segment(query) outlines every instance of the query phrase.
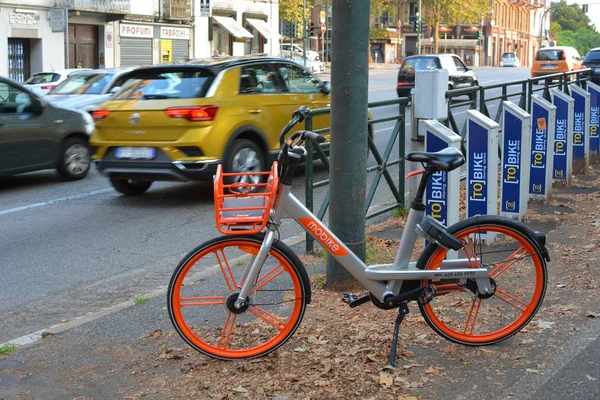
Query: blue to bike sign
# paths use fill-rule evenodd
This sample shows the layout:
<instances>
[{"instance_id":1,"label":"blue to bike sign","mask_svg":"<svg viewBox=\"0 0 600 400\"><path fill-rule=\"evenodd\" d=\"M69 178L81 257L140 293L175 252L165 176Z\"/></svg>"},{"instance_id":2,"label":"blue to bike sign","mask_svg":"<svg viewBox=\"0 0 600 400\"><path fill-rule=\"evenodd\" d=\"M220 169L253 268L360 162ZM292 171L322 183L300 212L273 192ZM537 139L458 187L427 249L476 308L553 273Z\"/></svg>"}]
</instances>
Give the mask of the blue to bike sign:
<instances>
[{"instance_id":1,"label":"blue to bike sign","mask_svg":"<svg viewBox=\"0 0 600 400\"><path fill-rule=\"evenodd\" d=\"M459 212L458 211L459 202L460 174L459 170L455 170L450 172L439 171L432 175L427 184L425 196L426 198L426 214L431 216L446 226L448 226L458 221ZM425 151L430 152L436 152L448 147L460 148L461 137L457 135L438 121L434 120L427 120L418 128L424 130L425 142Z\"/></svg>"},{"instance_id":2,"label":"blue to bike sign","mask_svg":"<svg viewBox=\"0 0 600 400\"><path fill-rule=\"evenodd\" d=\"M501 196L500 210L502 215L521 219L527 213L527 206L529 175L527 170L529 166L530 156L530 115L509 101L503 102L502 131Z\"/></svg>"},{"instance_id":3,"label":"blue to bike sign","mask_svg":"<svg viewBox=\"0 0 600 400\"><path fill-rule=\"evenodd\" d=\"M497 147L498 124L476 110L467 110L467 164L467 217L478 215L497 215L498 168Z\"/></svg>"},{"instance_id":4,"label":"blue to bike sign","mask_svg":"<svg viewBox=\"0 0 600 400\"><path fill-rule=\"evenodd\" d=\"M600 154L600 131L599 133L600 125L600 86L599 86L588 81L587 88L590 95L590 112L589 135L590 152L597 155Z\"/></svg>"},{"instance_id":5,"label":"blue to bike sign","mask_svg":"<svg viewBox=\"0 0 600 400\"><path fill-rule=\"evenodd\" d=\"M574 100L569 96L560 91L555 89L551 89L552 102L556 107L555 132L553 147L554 156L553 165L553 179L558 180L565 181L567 185L570 185L572 166L572 132L573 126L571 122L573 119L573 104Z\"/></svg>"},{"instance_id":6,"label":"blue to bike sign","mask_svg":"<svg viewBox=\"0 0 600 400\"><path fill-rule=\"evenodd\" d=\"M573 85L571 89L571 95L574 101L573 130L573 134L572 138L573 144L573 160L585 160L584 172L587 171L588 164L589 144L589 136L587 135L588 123L589 98L590 94L585 90L577 86Z\"/></svg>"},{"instance_id":7,"label":"blue to bike sign","mask_svg":"<svg viewBox=\"0 0 600 400\"><path fill-rule=\"evenodd\" d=\"M556 107L538 95L533 95L532 100L531 148L531 156L529 194L534 198L547 199L552 182L552 178L551 174L553 162L552 151L550 144L554 135Z\"/></svg>"}]
</instances>

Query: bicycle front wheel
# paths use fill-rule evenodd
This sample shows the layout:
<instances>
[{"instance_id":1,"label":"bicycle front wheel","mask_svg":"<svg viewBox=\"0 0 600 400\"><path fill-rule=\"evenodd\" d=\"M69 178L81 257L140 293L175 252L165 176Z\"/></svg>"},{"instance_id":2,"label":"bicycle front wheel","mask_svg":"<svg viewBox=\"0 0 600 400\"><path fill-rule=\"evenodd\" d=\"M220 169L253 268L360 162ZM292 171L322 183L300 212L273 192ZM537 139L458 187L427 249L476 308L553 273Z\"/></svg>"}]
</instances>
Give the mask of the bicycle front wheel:
<instances>
[{"instance_id":1,"label":"bicycle front wheel","mask_svg":"<svg viewBox=\"0 0 600 400\"><path fill-rule=\"evenodd\" d=\"M238 310L233 307L244 279L244 270L261 248L263 237L258 235L238 237L227 236L214 239L196 248L182 260L172 276L168 291L168 308L170 317L177 332L191 347L204 354L214 358L227 360L256 358L270 353L285 343L297 329L304 315L306 304L310 302L310 286L308 276L302 263L291 249L279 241L274 242L250 293L247 305Z\"/></svg>"},{"instance_id":2,"label":"bicycle front wheel","mask_svg":"<svg viewBox=\"0 0 600 400\"><path fill-rule=\"evenodd\" d=\"M467 345L487 345L497 343L514 335L530 322L539 308L545 295L547 280L547 269L540 245L535 240L532 231L521 223L500 216L476 216L460 222L448 228L448 232L463 243L463 248L457 252L444 249L435 244L430 244L424 251L418 261L417 266L422 269L439 269L442 261L446 258L468 259L471 268L487 268L495 288L491 294L479 294L474 280L424 280L422 284L433 284L437 290L437 295L433 300L425 305L418 304L422 315L431 328L443 337L456 343Z\"/></svg>"}]
</instances>

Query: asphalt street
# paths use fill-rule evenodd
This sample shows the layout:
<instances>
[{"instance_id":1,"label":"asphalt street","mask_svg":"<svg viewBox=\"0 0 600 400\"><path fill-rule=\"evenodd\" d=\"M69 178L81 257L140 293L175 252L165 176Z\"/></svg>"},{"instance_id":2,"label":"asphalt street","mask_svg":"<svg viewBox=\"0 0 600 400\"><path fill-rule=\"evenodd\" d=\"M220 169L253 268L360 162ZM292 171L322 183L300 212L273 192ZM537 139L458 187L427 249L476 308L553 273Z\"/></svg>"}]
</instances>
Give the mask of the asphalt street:
<instances>
[{"instance_id":1,"label":"asphalt street","mask_svg":"<svg viewBox=\"0 0 600 400\"><path fill-rule=\"evenodd\" d=\"M10 341L55 325L67 324L83 316L106 311L133 298L165 287L177 263L190 249L218 234L214 222L211 185L206 183L156 183L145 196L125 197L114 191L105 177L93 169L88 178L78 182L61 183L53 171L39 172L0 179L0 316L0 344ZM396 68L370 70L369 102L395 99ZM477 70L481 85L491 84L527 78L528 69L500 69L482 68ZM393 123L375 124L375 141L379 149L383 149L388 141ZM397 105L372 109L375 119L397 115ZM282 239L301 234L300 228L288 222L281 228ZM304 199L304 171L299 171L293 190L299 198ZM380 189L373 204L382 204L391 201L390 190ZM318 164L316 170L316 180L326 178L325 166ZM455 118L463 124L466 110L456 110ZM319 190L315 202L318 206L326 192ZM495 112L497 105L490 105L490 112ZM491 92L500 95L500 88Z\"/></svg>"}]
</instances>

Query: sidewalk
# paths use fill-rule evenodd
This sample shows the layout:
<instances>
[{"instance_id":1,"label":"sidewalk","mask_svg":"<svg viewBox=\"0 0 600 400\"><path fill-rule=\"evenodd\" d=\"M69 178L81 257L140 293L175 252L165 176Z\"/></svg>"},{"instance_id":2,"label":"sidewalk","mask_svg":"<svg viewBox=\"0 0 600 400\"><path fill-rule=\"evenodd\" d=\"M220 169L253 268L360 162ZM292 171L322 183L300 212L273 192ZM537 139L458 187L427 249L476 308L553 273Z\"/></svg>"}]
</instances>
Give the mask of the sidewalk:
<instances>
[{"instance_id":1,"label":"sidewalk","mask_svg":"<svg viewBox=\"0 0 600 400\"><path fill-rule=\"evenodd\" d=\"M230 362L214 361L191 350L176 334L169 320L164 292L156 292L153 299L40 340L9 355L0 356L0 399L184 399L235 398L258 399L387 399L391 398L452 399L494 398L499 399L579 399L600 397L600 253L600 173L595 169L590 176L574 179L573 188L555 189L551 203L530 205L529 222L530 227L548 232L550 255L548 289L543 307L528 327L514 337L497 345L483 348L457 346L438 337L423 321L415 305L411 305L411 313L402 326L397 369L389 371L379 370L387 361L396 311L383 312L369 303L352 310L342 303L338 293L313 288L313 300L299 329L291 340L273 355L253 361ZM395 249L401 229L391 218L368 229L370 238ZM304 254L302 258L310 274L323 274L323 257ZM299 254L303 254L304 242L292 246Z\"/></svg>"}]
</instances>

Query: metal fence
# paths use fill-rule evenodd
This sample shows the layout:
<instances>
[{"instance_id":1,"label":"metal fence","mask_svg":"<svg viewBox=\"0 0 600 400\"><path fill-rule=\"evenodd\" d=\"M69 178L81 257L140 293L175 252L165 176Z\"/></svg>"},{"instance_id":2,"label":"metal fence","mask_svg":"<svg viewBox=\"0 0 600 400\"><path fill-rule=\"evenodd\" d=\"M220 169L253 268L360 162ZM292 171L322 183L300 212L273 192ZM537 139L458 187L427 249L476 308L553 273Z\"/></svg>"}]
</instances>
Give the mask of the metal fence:
<instances>
[{"instance_id":1,"label":"metal fence","mask_svg":"<svg viewBox=\"0 0 600 400\"><path fill-rule=\"evenodd\" d=\"M501 102L511 100L527 112L531 112L533 94L541 94L546 100L550 100L550 88L556 88L570 95L570 85L575 85L585 88L589 77L590 69L553 74L539 77L496 84L451 90L446 93L448 100L448 118L444 124L464 139L466 134L466 121L460 127L455 117L456 110L475 109L499 123L502 115ZM405 171L404 156L406 152L405 141L407 119L406 108L410 98L401 98L393 100L370 103L369 109L396 104L400 107L398 116L370 120L368 124L372 127L376 124L391 121L397 121L384 151L380 153L370 137L369 148L376 161L376 165L368 168L367 173L376 173L368 192L365 211L367 220L405 205ZM329 162L326 151L308 141L307 146L305 185L305 204L312 212L314 208L314 190L329 185L329 179L314 181L313 166L315 159L320 159L329 170ZM393 194L395 203L378 209L368 214L377 189L383 179ZM330 108L311 110L305 122L305 129L312 130L312 119L317 116L330 114ZM319 219L323 219L329 205L329 194L328 191L316 215ZM315 246L312 237L306 234L306 251L311 252ZM389 168L398 164L398 184L396 185ZM398 158L390 161L395 142L398 141ZM498 109L494 116L490 112L494 102L498 102ZM330 127L314 131L321 134L330 132ZM491 90L501 89L500 95L492 96ZM469 99L456 100L465 96Z\"/></svg>"}]
</instances>

